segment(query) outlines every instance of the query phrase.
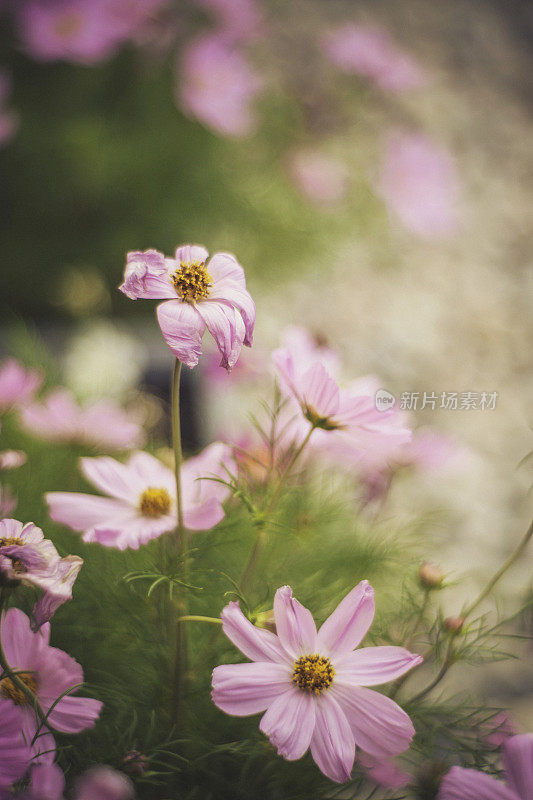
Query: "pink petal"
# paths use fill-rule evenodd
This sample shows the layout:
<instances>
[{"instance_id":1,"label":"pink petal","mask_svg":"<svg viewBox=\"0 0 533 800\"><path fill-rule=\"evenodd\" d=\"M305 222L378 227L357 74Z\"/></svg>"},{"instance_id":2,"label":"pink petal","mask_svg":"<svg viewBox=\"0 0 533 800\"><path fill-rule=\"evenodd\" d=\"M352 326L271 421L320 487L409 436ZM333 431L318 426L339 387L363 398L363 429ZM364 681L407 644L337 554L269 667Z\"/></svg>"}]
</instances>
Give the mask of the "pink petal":
<instances>
[{"instance_id":1,"label":"pink petal","mask_svg":"<svg viewBox=\"0 0 533 800\"><path fill-rule=\"evenodd\" d=\"M114 518L123 516L130 507L118 500L80 493L60 492L52 492L44 495L49 507L49 513L52 520L61 524L66 525L76 531L83 532L99 524Z\"/></svg>"},{"instance_id":2,"label":"pink petal","mask_svg":"<svg viewBox=\"0 0 533 800\"><path fill-rule=\"evenodd\" d=\"M291 659L283 649L277 636L268 630L256 627L246 618L240 609L238 602L230 602L221 612L222 625L224 633L237 648L247 657L254 661L286 663Z\"/></svg>"},{"instance_id":3,"label":"pink petal","mask_svg":"<svg viewBox=\"0 0 533 800\"><path fill-rule=\"evenodd\" d=\"M127 463L130 476L132 471L139 480L138 488L142 491L149 486L166 488L172 497L175 496L176 488L174 471L165 465L151 454L143 451L139 451L132 454Z\"/></svg>"},{"instance_id":4,"label":"pink petal","mask_svg":"<svg viewBox=\"0 0 533 800\"><path fill-rule=\"evenodd\" d=\"M65 779L62 770L55 764L40 764L33 767L31 773L31 783L32 791L37 798L42 798L42 800L62 800L65 787Z\"/></svg>"},{"instance_id":5,"label":"pink petal","mask_svg":"<svg viewBox=\"0 0 533 800\"><path fill-rule=\"evenodd\" d=\"M292 596L292 590L288 585L277 590L274 600L274 612L277 634L282 645L291 656L296 659L301 655L314 653L316 648L316 627L311 613Z\"/></svg>"},{"instance_id":6,"label":"pink petal","mask_svg":"<svg viewBox=\"0 0 533 800\"><path fill-rule=\"evenodd\" d=\"M309 747L315 726L316 701L314 696L310 693L301 691L295 687L291 687L288 691L277 697L269 707L260 722L260 730L268 736L272 745L276 748L279 755L289 760L296 760L302 757Z\"/></svg>"},{"instance_id":7,"label":"pink petal","mask_svg":"<svg viewBox=\"0 0 533 800\"><path fill-rule=\"evenodd\" d=\"M225 514L224 510L221 504L215 497L206 500L203 504L183 509L183 516L185 527L191 530L209 530L213 528L224 518Z\"/></svg>"},{"instance_id":8,"label":"pink petal","mask_svg":"<svg viewBox=\"0 0 533 800\"><path fill-rule=\"evenodd\" d=\"M443 780L438 793L438 800L521 800L521 798L494 778L490 776L474 770L457 767L453 767Z\"/></svg>"},{"instance_id":9,"label":"pink petal","mask_svg":"<svg viewBox=\"0 0 533 800\"><path fill-rule=\"evenodd\" d=\"M146 518L131 509L121 517L98 523L92 530L88 530L83 537L85 541L97 542L105 546L114 547L123 550L128 548L137 549L151 540L175 528L177 521L175 516L167 515L160 518Z\"/></svg>"},{"instance_id":10,"label":"pink petal","mask_svg":"<svg viewBox=\"0 0 533 800\"><path fill-rule=\"evenodd\" d=\"M521 800L533 800L533 734L528 733L512 736L505 741L503 748L503 753L507 782L510 788L512 789L520 796Z\"/></svg>"},{"instance_id":11,"label":"pink petal","mask_svg":"<svg viewBox=\"0 0 533 800\"><path fill-rule=\"evenodd\" d=\"M83 671L80 665L72 656L57 648L47 647L44 652L39 668L39 676L38 695L43 708L47 710L63 692L73 689L83 683ZM41 634L31 634L37 638Z\"/></svg>"},{"instance_id":12,"label":"pink petal","mask_svg":"<svg viewBox=\"0 0 533 800\"><path fill-rule=\"evenodd\" d=\"M40 661L43 650L46 646L46 638L31 631L29 618L20 609L12 608L3 614L1 627L2 643L6 658L10 667L15 670L32 670L36 668Z\"/></svg>"},{"instance_id":13,"label":"pink petal","mask_svg":"<svg viewBox=\"0 0 533 800\"><path fill-rule=\"evenodd\" d=\"M412 653L401 647L385 646L363 648L350 653L343 658L340 663L335 664L336 675L335 679L337 683L342 683L347 685L366 686L378 685L396 679L415 666L423 661L422 657Z\"/></svg>"},{"instance_id":14,"label":"pink petal","mask_svg":"<svg viewBox=\"0 0 533 800\"><path fill-rule=\"evenodd\" d=\"M221 365L229 371L238 360L245 336L245 328L242 319L232 307L216 301L206 301L198 304L197 309L214 339L222 358Z\"/></svg>"},{"instance_id":15,"label":"pink petal","mask_svg":"<svg viewBox=\"0 0 533 800\"><path fill-rule=\"evenodd\" d=\"M244 290L246 289L245 275L242 267L233 255L226 253L215 253L211 259L208 266L208 271L214 280L214 291L220 285L226 285L230 283Z\"/></svg>"},{"instance_id":16,"label":"pink petal","mask_svg":"<svg viewBox=\"0 0 533 800\"><path fill-rule=\"evenodd\" d=\"M315 700L316 708L316 720L315 727L311 741L311 755L322 772L332 780L341 783L350 779L355 755L355 744L353 735L343 710L330 693L325 693Z\"/></svg>"},{"instance_id":17,"label":"pink petal","mask_svg":"<svg viewBox=\"0 0 533 800\"><path fill-rule=\"evenodd\" d=\"M185 264L197 263L201 264L205 263L209 256L207 249L205 247L197 245L182 245L175 250L175 259L178 264L184 263Z\"/></svg>"},{"instance_id":18,"label":"pink petal","mask_svg":"<svg viewBox=\"0 0 533 800\"><path fill-rule=\"evenodd\" d=\"M240 716L245 716L265 711L274 700L291 686L292 670L286 665L271 663L253 662L219 666L214 669L212 683L213 688L212 697L215 704L222 710L231 715Z\"/></svg>"},{"instance_id":19,"label":"pink petal","mask_svg":"<svg viewBox=\"0 0 533 800\"><path fill-rule=\"evenodd\" d=\"M251 346L253 342L253 332L255 324L256 314L255 304L251 296L247 290L229 281L215 284L210 294L208 301L218 301L235 307L241 315L245 325L246 334L244 342L247 346Z\"/></svg>"},{"instance_id":20,"label":"pink petal","mask_svg":"<svg viewBox=\"0 0 533 800\"><path fill-rule=\"evenodd\" d=\"M325 418L334 416L339 411L339 388L335 381L330 377L325 368L320 362L316 362L313 366L308 369L301 378L298 389L301 402L317 413L319 417Z\"/></svg>"},{"instance_id":21,"label":"pink petal","mask_svg":"<svg viewBox=\"0 0 533 800\"><path fill-rule=\"evenodd\" d=\"M347 687L335 682L330 690L341 706L351 727L356 744L369 754L379 758L397 755L408 748L414 735L415 731L409 716L391 699L375 691L359 687Z\"/></svg>"},{"instance_id":22,"label":"pink petal","mask_svg":"<svg viewBox=\"0 0 533 800\"><path fill-rule=\"evenodd\" d=\"M379 785L385 788L396 789L401 788L411 782L411 775L402 770L391 760L377 759L360 750L357 755L358 761L363 767L369 779Z\"/></svg>"},{"instance_id":23,"label":"pink petal","mask_svg":"<svg viewBox=\"0 0 533 800\"><path fill-rule=\"evenodd\" d=\"M368 581L364 580L349 593L341 602L335 610L322 625L318 633L319 647L327 649L329 653L339 656L352 650L358 646L366 634L373 620L375 611L373 590Z\"/></svg>"},{"instance_id":24,"label":"pink petal","mask_svg":"<svg viewBox=\"0 0 533 800\"><path fill-rule=\"evenodd\" d=\"M170 300L157 306L157 317L164 338L167 344L176 357L188 367L192 368L197 365L202 352L201 345L202 336L205 329L205 323L194 306L177 300Z\"/></svg>"},{"instance_id":25,"label":"pink petal","mask_svg":"<svg viewBox=\"0 0 533 800\"><path fill-rule=\"evenodd\" d=\"M104 494L127 503L136 503L139 496L146 487L143 481L126 465L108 456L93 458L82 458L80 462L81 470L86 479Z\"/></svg>"},{"instance_id":26,"label":"pink petal","mask_svg":"<svg viewBox=\"0 0 533 800\"><path fill-rule=\"evenodd\" d=\"M29 765L31 754L22 734L22 712L10 701L2 701L0 705L0 716L1 720L0 731L0 788L4 788L16 781L23 776Z\"/></svg>"},{"instance_id":27,"label":"pink petal","mask_svg":"<svg viewBox=\"0 0 533 800\"><path fill-rule=\"evenodd\" d=\"M59 731L66 733L78 733L86 729L93 727L101 712L103 705L100 701L89 698L81 697L71 697L69 696L62 699L49 715L50 724Z\"/></svg>"}]
</instances>

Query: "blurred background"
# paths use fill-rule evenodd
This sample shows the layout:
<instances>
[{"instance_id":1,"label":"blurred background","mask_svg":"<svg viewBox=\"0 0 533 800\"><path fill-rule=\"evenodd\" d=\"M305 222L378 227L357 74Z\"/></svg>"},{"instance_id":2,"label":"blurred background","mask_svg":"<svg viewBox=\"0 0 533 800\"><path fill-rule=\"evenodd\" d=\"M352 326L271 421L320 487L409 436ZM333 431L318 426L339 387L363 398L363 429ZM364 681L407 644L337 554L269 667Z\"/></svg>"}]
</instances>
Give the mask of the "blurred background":
<instances>
[{"instance_id":1,"label":"blurred background","mask_svg":"<svg viewBox=\"0 0 533 800\"><path fill-rule=\"evenodd\" d=\"M2 264L0 349L31 365L45 365L52 380L68 386L82 402L107 396L126 402L141 389L149 421L163 433L171 357L155 323L152 302L132 302L117 291L127 251L155 248L171 256L178 243L193 242L234 253L242 264L258 310L256 348L243 354L241 373L228 377L209 353L201 370L187 374L184 389L186 446L191 451L215 437L238 431L269 377L268 355L287 325L302 325L342 353L346 379L373 373L398 400L408 397L414 423L444 432L462 453L462 468L400 485L388 500L390 516L401 520L429 514L428 552L455 576L470 571L464 594L508 553L529 522L532 475L531 255L532 123L531 66L532 16L530 2L390 0L271 0L4 0L0 4L0 167L3 207L0 224ZM526 561L509 578L507 592L523 586L530 572ZM512 699L514 689L497 666L491 676ZM442 394L458 393L458 408L441 407ZM481 407L481 393L498 395L493 407ZM424 392L439 399L422 407Z\"/></svg>"}]
</instances>

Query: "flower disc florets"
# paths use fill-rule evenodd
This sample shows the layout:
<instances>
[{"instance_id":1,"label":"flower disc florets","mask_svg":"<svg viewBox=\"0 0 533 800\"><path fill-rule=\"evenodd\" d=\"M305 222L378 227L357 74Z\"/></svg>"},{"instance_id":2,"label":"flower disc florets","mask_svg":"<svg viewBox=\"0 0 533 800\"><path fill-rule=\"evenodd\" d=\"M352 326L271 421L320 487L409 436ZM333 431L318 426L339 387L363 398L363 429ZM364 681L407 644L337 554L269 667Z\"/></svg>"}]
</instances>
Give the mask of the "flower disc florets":
<instances>
[{"instance_id":1,"label":"flower disc florets","mask_svg":"<svg viewBox=\"0 0 533 800\"><path fill-rule=\"evenodd\" d=\"M9 678L5 678L0 683L0 693L2 697L12 700L15 704L20 706L29 704L30 701L26 694ZM21 672L17 674L19 679L34 695L37 690L37 683L33 674L29 672Z\"/></svg>"},{"instance_id":2,"label":"flower disc florets","mask_svg":"<svg viewBox=\"0 0 533 800\"><path fill-rule=\"evenodd\" d=\"M179 269L172 274L171 280L177 293L183 301L193 304L208 297L210 288L213 286L213 279L207 271L205 262L196 261L188 262L181 261Z\"/></svg>"},{"instance_id":3,"label":"flower disc florets","mask_svg":"<svg viewBox=\"0 0 533 800\"><path fill-rule=\"evenodd\" d=\"M22 546L26 543L21 538L17 537L5 538L7 537L0 537L0 547L17 546Z\"/></svg>"},{"instance_id":4,"label":"flower disc florets","mask_svg":"<svg viewBox=\"0 0 533 800\"><path fill-rule=\"evenodd\" d=\"M292 680L301 690L310 691L317 695L331 686L335 672L330 660L317 654L308 654L300 657L294 664L294 670Z\"/></svg>"},{"instance_id":5,"label":"flower disc florets","mask_svg":"<svg viewBox=\"0 0 533 800\"><path fill-rule=\"evenodd\" d=\"M163 487L159 488L148 487L141 495L139 504L139 508L143 516L153 518L157 518L169 514L171 509L171 498L167 490Z\"/></svg>"}]
</instances>

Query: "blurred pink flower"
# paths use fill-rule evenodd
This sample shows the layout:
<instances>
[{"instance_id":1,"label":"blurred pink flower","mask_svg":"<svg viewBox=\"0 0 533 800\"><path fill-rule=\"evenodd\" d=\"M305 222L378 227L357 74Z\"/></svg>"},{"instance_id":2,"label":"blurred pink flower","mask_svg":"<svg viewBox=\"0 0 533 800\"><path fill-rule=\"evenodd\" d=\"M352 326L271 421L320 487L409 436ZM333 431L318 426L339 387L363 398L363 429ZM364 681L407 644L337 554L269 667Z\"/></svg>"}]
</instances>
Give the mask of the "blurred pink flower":
<instances>
[{"instance_id":1,"label":"blurred pink flower","mask_svg":"<svg viewBox=\"0 0 533 800\"><path fill-rule=\"evenodd\" d=\"M230 370L238 360L243 344L251 347L255 322L255 303L246 288L244 270L232 254L215 253L207 264L208 252L202 246L186 245L177 248L174 259L166 258L155 250L128 253L123 284L118 288L131 299L161 299L166 301L157 307L158 321L166 343L177 358L191 368L197 365L202 351L202 337L206 327L212 335L222 357L221 365Z\"/></svg>"},{"instance_id":2,"label":"blurred pink flower","mask_svg":"<svg viewBox=\"0 0 533 800\"><path fill-rule=\"evenodd\" d=\"M334 65L346 72L355 73L369 80L383 90L397 92L418 88L426 84L427 78L421 66L407 53L398 48L387 31L376 26L369 26L349 23L325 35L322 42L323 52Z\"/></svg>"},{"instance_id":3,"label":"blurred pink flower","mask_svg":"<svg viewBox=\"0 0 533 800\"><path fill-rule=\"evenodd\" d=\"M415 431L412 440L401 447L396 458L396 463L401 466L411 467L428 472L437 472L453 464L459 464L464 452L448 437L436 431L427 429Z\"/></svg>"},{"instance_id":4,"label":"blurred pink flower","mask_svg":"<svg viewBox=\"0 0 533 800\"><path fill-rule=\"evenodd\" d=\"M76 782L74 800L133 800L135 796L133 784L129 778L123 773L106 766L95 766L84 773Z\"/></svg>"},{"instance_id":5,"label":"blurred pink flower","mask_svg":"<svg viewBox=\"0 0 533 800\"><path fill-rule=\"evenodd\" d=\"M231 371L231 376L225 369L221 367L219 354L215 351L211 351L204 354L202 374L208 383L214 385L214 390L218 391L226 387L232 387L236 384L252 385L263 379L268 368L269 358L255 347L251 350L242 351L238 361Z\"/></svg>"},{"instance_id":6,"label":"blurred pink flower","mask_svg":"<svg viewBox=\"0 0 533 800\"><path fill-rule=\"evenodd\" d=\"M148 453L138 452L132 455L127 463L123 464L109 457L81 459L81 468L86 479L104 493L106 497L71 492L52 492L45 495L52 519L82 533L84 540L123 550L127 548L137 549L148 541L174 529L177 525L175 476L172 470ZM228 478L227 470L233 466L230 447L221 443L213 443L198 455L184 462L181 471L184 525L191 530L207 530L218 524L224 516L222 504L229 494L229 488L209 478Z\"/></svg>"},{"instance_id":7,"label":"blurred pink flower","mask_svg":"<svg viewBox=\"0 0 533 800\"><path fill-rule=\"evenodd\" d=\"M411 776L399 768L394 762L389 759L381 759L371 756L361 751L358 755L358 759L369 779L378 785L390 789L396 789L401 788L410 782Z\"/></svg>"},{"instance_id":8,"label":"blurred pink flower","mask_svg":"<svg viewBox=\"0 0 533 800\"><path fill-rule=\"evenodd\" d=\"M64 800L65 779L62 771L57 764L38 764L31 769L31 778L29 792L16 796L22 800Z\"/></svg>"},{"instance_id":9,"label":"blurred pink flower","mask_svg":"<svg viewBox=\"0 0 533 800\"><path fill-rule=\"evenodd\" d=\"M212 14L217 23L217 32L223 34L225 38L233 41L252 39L260 33L263 19L258 0L196 0L196 4Z\"/></svg>"},{"instance_id":10,"label":"blurred pink flower","mask_svg":"<svg viewBox=\"0 0 533 800\"><path fill-rule=\"evenodd\" d=\"M64 652L49 645L50 626L45 624L39 633L33 633L27 616L20 609L12 608L2 615L2 644L9 667L19 672L19 677L36 696L51 725L57 730L66 733L77 733L94 726L102 707L102 702L90 698L74 696L70 693L83 683L83 673L79 664ZM27 741L31 743L40 724L28 699L7 677L0 681L0 717L14 705L22 710L22 729ZM42 749L44 763L53 761L55 746L47 755L40 735L37 739ZM57 699L65 693L61 700Z\"/></svg>"},{"instance_id":11,"label":"blurred pink flower","mask_svg":"<svg viewBox=\"0 0 533 800\"><path fill-rule=\"evenodd\" d=\"M0 721L0 790L9 786L16 781L23 777L30 763L31 755L30 749L24 739L22 731L22 711L11 703L8 707L3 706Z\"/></svg>"},{"instance_id":12,"label":"blurred pink flower","mask_svg":"<svg viewBox=\"0 0 533 800\"><path fill-rule=\"evenodd\" d=\"M18 468L26 463L27 457L23 451L7 450L0 452L0 470L8 470Z\"/></svg>"},{"instance_id":13,"label":"blurred pink flower","mask_svg":"<svg viewBox=\"0 0 533 800\"><path fill-rule=\"evenodd\" d=\"M43 589L43 593L35 605L31 615L31 626L33 631L39 630L45 623L49 622L59 607L72 598L72 589L83 563L83 559L77 556L70 555L57 560L54 569L49 571L47 575L40 579L39 588Z\"/></svg>"},{"instance_id":14,"label":"blurred pink flower","mask_svg":"<svg viewBox=\"0 0 533 800\"><path fill-rule=\"evenodd\" d=\"M219 135L236 138L248 137L255 131L257 123L251 108L251 103L262 88L262 81L252 70L244 56L223 36L215 34L200 37L189 43L182 56L179 66L179 72L176 94L178 104L185 113L196 118Z\"/></svg>"},{"instance_id":15,"label":"blurred pink flower","mask_svg":"<svg viewBox=\"0 0 533 800\"><path fill-rule=\"evenodd\" d=\"M421 133L414 134L397 131L388 138L384 161L376 189L387 205L390 212L398 217L405 227L414 234L427 238L444 236L453 233L459 224L457 206L458 186L453 161L449 154Z\"/></svg>"},{"instance_id":16,"label":"blurred pink flower","mask_svg":"<svg viewBox=\"0 0 533 800\"><path fill-rule=\"evenodd\" d=\"M0 518L9 517L17 506L17 498L11 491L9 487L2 487L0 484Z\"/></svg>"},{"instance_id":17,"label":"blurred pink flower","mask_svg":"<svg viewBox=\"0 0 533 800\"><path fill-rule=\"evenodd\" d=\"M274 612L277 635L265 629L254 627L242 613L237 602L231 602L221 613L225 635L253 662L218 666L213 671L213 702L230 715L245 716L266 711L260 723L260 730L267 735L279 754L289 760L300 759L310 746L313 758L322 772L334 781L343 782L350 779L356 746L379 758L386 758L404 751L409 747L414 731L411 720L399 706L384 695L364 687L378 685L395 679L421 662L422 658L400 647L367 647L354 652L368 631L374 616L373 589L364 580L347 595L318 631L310 612L293 598L291 589L287 585L277 590L274 601Z\"/></svg>"},{"instance_id":18,"label":"blurred pink flower","mask_svg":"<svg viewBox=\"0 0 533 800\"><path fill-rule=\"evenodd\" d=\"M5 107L11 93L11 82L8 76L4 71L0 71L0 147L7 143L13 137L17 130L19 122L18 116L15 112L7 110Z\"/></svg>"},{"instance_id":19,"label":"blurred pink flower","mask_svg":"<svg viewBox=\"0 0 533 800\"><path fill-rule=\"evenodd\" d=\"M77 404L72 394L64 388L58 388L50 392L43 403L35 403L24 408L21 413L21 420L25 428L31 433L49 441L60 442L73 442L102 449L127 450L143 444L146 437L136 414L126 411L111 401L107 400L100 400L83 408Z\"/></svg>"},{"instance_id":20,"label":"blurred pink flower","mask_svg":"<svg viewBox=\"0 0 533 800\"><path fill-rule=\"evenodd\" d=\"M531 800L533 789L533 734L521 734L507 739L503 746L503 753L506 781L505 785L493 777L475 770L458 767L453 767L443 780L436 800Z\"/></svg>"},{"instance_id":21,"label":"blurred pink flower","mask_svg":"<svg viewBox=\"0 0 533 800\"><path fill-rule=\"evenodd\" d=\"M22 405L30 401L43 382L43 374L39 371L25 368L22 364L14 359L10 358L3 362L0 368L0 413L5 412L15 406Z\"/></svg>"},{"instance_id":22,"label":"blurred pink flower","mask_svg":"<svg viewBox=\"0 0 533 800\"><path fill-rule=\"evenodd\" d=\"M290 178L298 190L310 200L320 205L330 205L338 203L346 196L349 186L349 173L346 165L338 158L326 154L318 150L302 149L292 152L289 156L287 163L287 170Z\"/></svg>"}]
</instances>

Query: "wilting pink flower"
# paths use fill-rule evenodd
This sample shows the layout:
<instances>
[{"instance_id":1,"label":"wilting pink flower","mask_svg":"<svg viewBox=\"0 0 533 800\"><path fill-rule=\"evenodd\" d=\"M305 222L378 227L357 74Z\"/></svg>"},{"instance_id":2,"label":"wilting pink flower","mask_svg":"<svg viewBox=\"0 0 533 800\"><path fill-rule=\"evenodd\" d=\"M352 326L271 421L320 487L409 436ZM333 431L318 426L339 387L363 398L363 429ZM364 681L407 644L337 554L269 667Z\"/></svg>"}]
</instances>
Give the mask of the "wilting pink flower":
<instances>
[{"instance_id":1,"label":"wilting pink flower","mask_svg":"<svg viewBox=\"0 0 533 800\"><path fill-rule=\"evenodd\" d=\"M362 752L358 754L358 759L369 779L378 785L390 789L396 789L401 788L411 781L411 776L402 770L391 759L379 759Z\"/></svg>"},{"instance_id":2,"label":"wilting pink flower","mask_svg":"<svg viewBox=\"0 0 533 800\"><path fill-rule=\"evenodd\" d=\"M194 117L218 134L229 137L242 138L250 135L256 130L256 119L251 107L252 102L262 87L262 81L252 70L245 58L223 35L207 35L193 40L185 49L179 67L179 74L176 92L178 104L185 113Z\"/></svg>"},{"instance_id":3,"label":"wilting pink flower","mask_svg":"<svg viewBox=\"0 0 533 800\"><path fill-rule=\"evenodd\" d=\"M262 16L260 7L256 0L196 0L197 5L211 13L217 22L217 31L223 34L225 38L232 41L241 40L248 40L253 38L261 31Z\"/></svg>"},{"instance_id":4,"label":"wilting pink flower","mask_svg":"<svg viewBox=\"0 0 533 800\"><path fill-rule=\"evenodd\" d=\"M445 236L455 231L458 225L457 204L458 187L453 162L448 152L438 146L421 133L413 134L397 131L391 135L387 144L385 156L376 190L386 203L390 212L398 217L405 227L414 234L428 238Z\"/></svg>"},{"instance_id":5,"label":"wilting pink flower","mask_svg":"<svg viewBox=\"0 0 533 800\"><path fill-rule=\"evenodd\" d=\"M175 476L172 470L148 453L138 452L132 455L127 463L123 464L109 457L81 459L81 469L87 480L104 493L106 497L77 493L52 492L46 495L52 519L83 533L84 540L122 549L136 549L150 540L174 529L177 524ZM184 524L190 530L207 530L219 523L224 516L222 504L229 494L229 488L209 477L228 478L227 468L232 466L230 447L215 442L197 456L183 462L181 473Z\"/></svg>"},{"instance_id":6,"label":"wilting pink flower","mask_svg":"<svg viewBox=\"0 0 533 800\"><path fill-rule=\"evenodd\" d=\"M36 370L26 369L20 362L10 358L3 362L0 368L0 413L18 405L22 405L30 401L35 393L42 386L43 378L42 373Z\"/></svg>"},{"instance_id":7,"label":"wilting pink flower","mask_svg":"<svg viewBox=\"0 0 533 800\"><path fill-rule=\"evenodd\" d=\"M398 48L388 33L380 27L351 24L347 24L325 36L322 44L324 53L330 61L345 72L355 73L367 79L384 90L392 92L399 92L420 87L426 83L426 77L420 65L407 53Z\"/></svg>"},{"instance_id":8,"label":"wilting pink flower","mask_svg":"<svg viewBox=\"0 0 533 800\"><path fill-rule=\"evenodd\" d=\"M50 626L45 624L39 633L33 633L27 616L19 609L11 608L2 616L2 645L10 668L19 673L18 677L36 696L52 727L64 733L77 733L93 726L101 711L102 702L89 698L73 696L73 692L83 683L83 673L80 665L66 653L49 645ZM22 728L27 741L31 743L40 724L28 699L8 677L0 681L0 717L14 705L22 710ZM43 737L39 736L36 741L42 749L44 761L53 761L53 751L44 756ZM63 693L67 695L57 701Z\"/></svg>"},{"instance_id":9,"label":"wilting pink flower","mask_svg":"<svg viewBox=\"0 0 533 800\"><path fill-rule=\"evenodd\" d=\"M0 146L2 146L12 138L18 128L19 120L17 114L5 108L11 91L11 82L6 72L0 71Z\"/></svg>"},{"instance_id":10,"label":"wilting pink flower","mask_svg":"<svg viewBox=\"0 0 533 800\"><path fill-rule=\"evenodd\" d=\"M251 624L241 612L238 603L232 602L222 610L223 629L230 640L253 662L219 666L213 672L213 699L216 705L228 714L242 716L265 712L259 725L280 755L290 760L301 758L310 746L313 758L323 773L334 781L343 782L350 778L356 746L375 757L388 758L408 748L414 733L411 720L395 702L379 693L364 687L377 685L396 679L423 660L401 647L368 647L355 651L369 629L374 616L373 590L365 580L348 594L318 631L309 611L293 598L291 589L287 585L277 590L274 601L274 612L277 635Z\"/></svg>"},{"instance_id":11,"label":"wilting pink flower","mask_svg":"<svg viewBox=\"0 0 533 800\"><path fill-rule=\"evenodd\" d=\"M287 171L292 181L299 191L312 201L321 205L327 205L334 204L340 201L346 196L349 186L349 175L347 167L340 159L326 154L318 150L304 149L293 152L290 156L287 163Z\"/></svg>"},{"instance_id":12,"label":"wilting pink flower","mask_svg":"<svg viewBox=\"0 0 533 800\"><path fill-rule=\"evenodd\" d=\"M22 729L22 711L12 704L7 707L2 704L2 714L0 718L0 789L7 787L22 777L28 768L31 758L30 748L24 739ZM0 681L0 697L2 685Z\"/></svg>"},{"instance_id":13,"label":"wilting pink flower","mask_svg":"<svg viewBox=\"0 0 533 800\"><path fill-rule=\"evenodd\" d=\"M6 470L18 468L26 463L27 457L23 451L7 450L0 452L0 470Z\"/></svg>"},{"instance_id":14,"label":"wilting pink flower","mask_svg":"<svg viewBox=\"0 0 533 800\"><path fill-rule=\"evenodd\" d=\"M39 588L43 589L43 593L33 608L31 619L32 630L37 631L50 620L60 606L72 599L72 589L83 563L83 559L77 556L70 555L58 560L48 574L42 577L39 584Z\"/></svg>"},{"instance_id":15,"label":"wilting pink flower","mask_svg":"<svg viewBox=\"0 0 533 800\"><path fill-rule=\"evenodd\" d=\"M157 307L158 321L167 344L177 358L191 368L197 365L202 351L202 337L206 327L212 335L222 356L221 365L230 370L237 361L243 344L251 347L255 322L255 303L246 288L244 271L233 255L217 252L207 263L208 253L204 247L187 245L177 248L174 259L166 258L155 250L128 253L123 284L118 288L131 299L161 299L166 301Z\"/></svg>"},{"instance_id":16,"label":"wilting pink flower","mask_svg":"<svg viewBox=\"0 0 533 800\"><path fill-rule=\"evenodd\" d=\"M330 451L336 450L341 454L346 453L352 461L361 457L364 453L381 448L397 447L411 438L411 431L405 426L403 418L394 408L380 411L376 408L374 387L375 379L359 379L343 390L330 375L321 359L301 357L298 348L281 348L273 352L272 357L282 391L293 397L299 403L304 416L317 430L311 443L313 447Z\"/></svg>"},{"instance_id":17,"label":"wilting pink flower","mask_svg":"<svg viewBox=\"0 0 533 800\"><path fill-rule=\"evenodd\" d=\"M17 498L8 487L4 487L0 486L0 518L9 517L17 507Z\"/></svg>"},{"instance_id":18,"label":"wilting pink flower","mask_svg":"<svg viewBox=\"0 0 533 800\"><path fill-rule=\"evenodd\" d=\"M505 785L493 777L475 770L458 767L453 767L443 780L438 795L438 800L531 800L533 788L533 734L521 734L507 739L503 746L503 753L506 781Z\"/></svg>"},{"instance_id":19,"label":"wilting pink flower","mask_svg":"<svg viewBox=\"0 0 533 800\"><path fill-rule=\"evenodd\" d=\"M96 766L84 773L76 783L74 800L132 800L135 796L133 785L130 779L122 773L107 766Z\"/></svg>"},{"instance_id":20,"label":"wilting pink flower","mask_svg":"<svg viewBox=\"0 0 533 800\"><path fill-rule=\"evenodd\" d=\"M109 400L101 400L82 407L78 405L72 394L66 389L58 388L48 394L43 403L33 403L21 411L21 421L25 428L33 434L49 441L62 442L73 442L102 449L125 450L144 444L145 435L137 415L127 411Z\"/></svg>"}]
</instances>

